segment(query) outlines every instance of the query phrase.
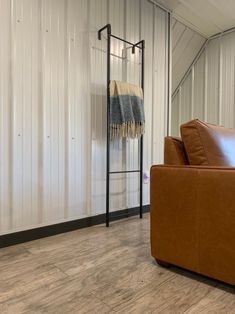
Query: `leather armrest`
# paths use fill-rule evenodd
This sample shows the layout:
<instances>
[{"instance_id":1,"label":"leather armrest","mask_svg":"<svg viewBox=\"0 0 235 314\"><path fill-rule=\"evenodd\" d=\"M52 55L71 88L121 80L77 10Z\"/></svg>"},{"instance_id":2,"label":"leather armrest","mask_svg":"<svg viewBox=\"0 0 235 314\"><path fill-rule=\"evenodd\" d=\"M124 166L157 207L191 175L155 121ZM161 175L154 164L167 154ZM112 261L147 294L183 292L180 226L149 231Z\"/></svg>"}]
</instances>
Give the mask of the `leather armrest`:
<instances>
[{"instance_id":1,"label":"leather armrest","mask_svg":"<svg viewBox=\"0 0 235 314\"><path fill-rule=\"evenodd\" d=\"M235 174L235 168L198 166L153 166L151 170L150 189L151 223L151 247L153 256L159 259L230 283L235 285Z\"/></svg>"}]
</instances>

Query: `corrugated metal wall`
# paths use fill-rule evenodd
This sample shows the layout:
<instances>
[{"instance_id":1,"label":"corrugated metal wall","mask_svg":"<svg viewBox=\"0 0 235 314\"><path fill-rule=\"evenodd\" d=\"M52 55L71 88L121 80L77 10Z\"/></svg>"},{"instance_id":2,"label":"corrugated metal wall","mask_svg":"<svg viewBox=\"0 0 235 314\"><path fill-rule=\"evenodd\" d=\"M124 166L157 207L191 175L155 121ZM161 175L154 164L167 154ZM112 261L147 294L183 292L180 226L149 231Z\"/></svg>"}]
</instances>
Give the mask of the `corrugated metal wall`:
<instances>
[{"instance_id":1,"label":"corrugated metal wall","mask_svg":"<svg viewBox=\"0 0 235 314\"><path fill-rule=\"evenodd\" d=\"M229 33L221 34L219 37L209 40L197 61L192 67L188 75L173 96L172 103L172 115L171 119L172 123L172 135L179 135L179 125L182 123L194 118L198 118L208 122L218 124L227 127L235 128L235 93L234 89L235 67L235 31Z\"/></svg>"},{"instance_id":2,"label":"corrugated metal wall","mask_svg":"<svg viewBox=\"0 0 235 314\"><path fill-rule=\"evenodd\" d=\"M201 48L206 39L198 33L194 31L185 25L173 18L172 19L172 92L174 92L183 77Z\"/></svg>"},{"instance_id":3,"label":"corrugated metal wall","mask_svg":"<svg viewBox=\"0 0 235 314\"><path fill-rule=\"evenodd\" d=\"M167 95L167 68L168 46L167 14L146 0L0 0L0 108L1 112L0 131L0 234L102 213L105 211L106 109L106 41L104 37L101 42L97 40L97 30L109 21L112 25L113 34L125 37L133 42L143 38L146 40L145 87L146 133L144 141L144 169L148 171L152 163L161 162L163 154L163 140L166 130L165 126ZM138 205L138 181L135 175L118 175L112 179L111 190L111 206L114 210ZM126 58L123 54L123 45L114 40L112 44L112 53L121 57L112 57L112 78L138 83L140 66L138 53L134 57L128 50ZM129 140L112 142L111 163L113 169L126 169L138 167L137 155L138 149L137 141ZM144 203L149 204L149 184L144 186Z\"/></svg>"}]
</instances>

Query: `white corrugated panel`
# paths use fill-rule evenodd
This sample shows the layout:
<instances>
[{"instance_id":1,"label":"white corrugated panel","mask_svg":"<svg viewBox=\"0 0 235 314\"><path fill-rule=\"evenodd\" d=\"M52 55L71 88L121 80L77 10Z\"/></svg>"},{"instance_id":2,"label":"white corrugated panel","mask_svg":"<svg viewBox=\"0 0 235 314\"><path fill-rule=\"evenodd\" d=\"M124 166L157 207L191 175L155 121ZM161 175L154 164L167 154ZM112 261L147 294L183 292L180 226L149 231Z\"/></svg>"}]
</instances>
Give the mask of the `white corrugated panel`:
<instances>
[{"instance_id":1,"label":"white corrugated panel","mask_svg":"<svg viewBox=\"0 0 235 314\"><path fill-rule=\"evenodd\" d=\"M163 161L163 155L164 137L166 134L166 128L165 119L166 115L167 93L167 74L168 70L167 57L167 45L168 39L166 35L167 31L167 14L163 11L155 7L154 14L154 39L155 37L153 48L154 63L153 64L154 73L153 82L153 94L152 125L152 163L158 163Z\"/></svg>"},{"instance_id":2,"label":"white corrugated panel","mask_svg":"<svg viewBox=\"0 0 235 314\"><path fill-rule=\"evenodd\" d=\"M8 25L11 25L11 31L8 41L11 37L11 51L8 56L12 55L12 61L9 68L5 69L7 74L11 70L10 86L8 92L11 96L11 100L8 105L11 112L10 121L11 129L9 134L5 133L10 137L11 148L10 167L12 167L10 172L12 188L10 204L12 212L10 217L11 221L12 229L16 229L21 228L27 225L35 225L41 217L38 201L39 189L39 168L40 144L41 135L38 128L39 124L38 117L39 106L41 105L39 95L40 92L39 85L38 71L40 59L39 38L39 27L40 15L38 15L38 3L30 1L11 1L12 8L11 23L8 19ZM3 32L1 37L5 36L3 27ZM7 130L3 130L4 134ZM2 147L3 151L6 148Z\"/></svg>"},{"instance_id":3,"label":"white corrugated panel","mask_svg":"<svg viewBox=\"0 0 235 314\"><path fill-rule=\"evenodd\" d=\"M183 89L185 95L193 95L191 103L192 111L191 118L199 118L208 122L234 128L235 124L234 118L235 108L234 77L235 79L235 31L227 34L222 34L217 38L209 40L204 50L195 64L192 68L193 74L193 84L189 84L188 80L185 80L179 88L179 91ZM180 115L180 120L184 120L189 117L188 108L182 108ZM172 111L172 120L178 120L174 117ZM187 96L187 101L189 101L189 96ZM176 101L174 98L173 103Z\"/></svg>"},{"instance_id":4,"label":"white corrugated panel","mask_svg":"<svg viewBox=\"0 0 235 314\"><path fill-rule=\"evenodd\" d=\"M220 69L221 69L220 78L220 104L221 120L221 124L231 128L235 127L235 97L234 93L235 93L234 89L235 83L235 33L232 33L222 37L217 41L221 41L221 56L220 60L221 64Z\"/></svg>"},{"instance_id":5,"label":"white corrugated panel","mask_svg":"<svg viewBox=\"0 0 235 314\"><path fill-rule=\"evenodd\" d=\"M0 0L0 93L1 127L0 174L0 234L80 218L105 212L106 144L106 39L105 34L100 42L97 38L97 30L108 22L112 23L112 33L134 42L142 38L146 39L145 78L146 134L144 138L144 170L149 170L153 162L162 162L167 100L167 14L146 0L11 0ZM112 78L140 84L140 53L133 55L128 48L125 59L125 45L112 39ZM139 177L132 175L117 175L112 178L110 187L111 191L110 200L111 210L137 206L139 199ZM139 167L137 140L111 142L111 170L125 170ZM144 203L149 204L149 183L144 188Z\"/></svg>"},{"instance_id":6,"label":"white corrugated panel","mask_svg":"<svg viewBox=\"0 0 235 314\"><path fill-rule=\"evenodd\" d=\"M126 0L126 37L132 42L138 42L140 39L140 0ZM131 53L131 49L127 49L127 57L128 59L126 71L126 79L129 83L140 85L140 76L141 72L140 63L140 56L138 51L134 54ZM127 198L127 207L134 207L138 205L139 199L138 195L139 189L138 174L132 173L127 175L127 184L126 188ZM138 147L138 140L127 140L126 149L126 166L127 170L134 170L139 168Z\"/></svg>"},{"instance_id":7,"label":"white corrugated panel","mask_svg":"<svg viewBox=\"0 0 235 314\"><path fill-rule=\"evenodd\" d=\"M192 95L192 73L190 72L185 81L181 89L180 102L180 123L184 123L190 120L191 119L192 109L191 105Z\"/></svg>"},{"instance_id":8,"label":"white corrugated panel","mask_svg":"<svg viewBox=\"0 0 235 314\"><path fill-rule=\"evenodd\" d=\"M12 94L12 65L11 58L13 55L13 51L10 38L11 38L11 14L10 1L0 1L0 27L0 31L4 31L4 36L0 36L0 69L1 67L0 76L0 108L1 112L0 127L1 128L0 137L1 148L0 153L0 204L0 224L1 232L12 229L12 216L13 212L12 207L12 138L12 128L13 120L12 103L13 99ZM1 14L2 11L5 14Z\"/></svg>"},{"instance_id":9,"label":"white corrugated panel","mask_svg":"<svg viewBox=\"0 0 235 314\"><path fill-rule=\"evenodd\" d=\"M205 53L203 52L201 56L194 66L194 70L193 91L193 113L192 118L197 118L203 120L204 118L204 102L205 96L204 92L205 84Z\"/></svg>"},{"instance_id":10,"label":"white corrugated panel","mask_svg":"<svg viewBox=\"0 0 235 314\"><path fill-rule=\"evenodd\" d=\"M172 92L174 92L183 77L195 58L202 46L205 41L205 38L199 34L173 18L172 29Z\"/></svg>"},{"instance_id":11,"label":"white corrugated panel","mask_svg":"<svg viewBox=\"0 0 235 314\"><path fill-rule=\"evenodd\" d=\"M175 96L173 100L172 99L171 112L172 119L171 122L171 135L174 136L179 136L180 131L179 130L180 121L179 123L180 109L180 91L178 91Z\"/></svg>"},{"instance_id":12,"label":"white corrugated panel","mask_svg":"<svg viewBox=\"0 0 235 314\"><path fill-rule=\"evenodd\" d=\"M179 136L179 128L180 122L179 124L180 107L180 91L178 91L175 96L173 100L172 101L172 105L171 114L173 118L172 120L171 127L171 135L175 136Z\"/></svg>"},{"instance_id":13,"label":"white corrugated panel","mask_svg":"<svg viewBox=\"0 0 235 314\"><path fill-rule=\"evenodd\" d=\"M206 48L206 58L207 76L206 89L205 110L205 119L210 122L215 124L219 122L219 41L217 40L213 40L211 41L210 41Z\"/></svg>"},{"instance_id":14,"label":"white corrugated panel","mask_svg":"<svg viewBox=\"0 0 235 314\"><path fill-rule=\"evenodd\" d=\"M141 35L140 37L145 39L145 60L149 60L145 64L145 79L144 77L145 85L145 114L146 122L146 133L144 137L144 169L149 170L152 164L152 115L154 103L153 100L153 80L154 76L153 63L153 50L155 37L154 34L154 12L152 4L148 1L141 0ZM149 185L145 183L143 188L144 198L144 203L147 204L149 203Z\"/></svg>"},{"instance_id":15,"label":"white corrugated panel","mask_svg":"<svg viewBox=\"0 0 235 314\"><path fill-rule=\"evenodd\" d=\"M43 222L49 222L57 219L60 220L64 218L65 186L65 156L66 152L65 147L65 109L66 105L65 98L66 88L64 78L66 74L65 69L65 56L66 52L65 45L65 25L64 3L62 0L56 1L49 1L45 0L43 3L43 10L42 33L44 45L42 73L43 73L43 95L44 99L43 104L43 118L44 122L43 145L43 151L44 155L43 162L43 214ZM30 87L25 84L25 89Z\"/></svg>"},{"instance_id":16,"label":"white corrugated panel","mask_svg":"<svg viewBox=\"0 0 235 314\"><path fill-rule=\"evenodd\" d=\"M65 218L72 217L76 217L78 213L78 208L80 208L80 214L84 216L91 214L90 192L91 194L91 100L91 82L90 77L91 55L91 51L89 47L89 30L87 27L87 22L89 15L87 0L69 0L66 7L67 13L67 25L65 25L67 34L66 39L65 38L67 47L66 51L65 66L69 70L65 75L65 87L67 91L65 95L65 101L68 105L67 107L65 102L65 148L67 151L65 157L65 186L67 211L65 206Z\"/></svg>"},{"instance_id":17,"label":"white corrugated panel","mask_svg":"<svg viewBox=\"0 0 235 314\"><path fill-rule=\"evenodd\" d=\"M90 88L91 98L91 113L92 121L91 125L92 135L92 172L91 176L92 188L92 214L97 214L102 212L105 207L105 181L106 175L105 171L106 167L105 161L106 157L106 101L106 37L102 37L102 41L97 41L97 30L107 24L108 20L108 10L107 1L103 0L99 1L91 1L90 4L89 20L90 24L90 39L92 47L91 50L91 69L90 76L91 84Z\"/></svg>"},{"instance_id":18,"label":"white corrugated panel","mask_svg":"<svg viewBox=\"0 0 235 314\"><path fill-rule=\"evenodd\" d=\"M127 65L127 60L122 58L126 57L126 52L124 43L116 39L112 39L112 43L111 52L115 55L111 57L111 79L123 80L126 81ZM125 175L121 174L111 175L110 194L110 207L112 211L125 207L127 203L127 195L126 191L128 182ZM117 34L121 37L125 37L126 28L125 25L125 17L123 13L126 9L126 4L124 0L113 0L109 2L109 21L112 26L112 33ZM111 142L110 153L111 171L116 171L125 170L126 166L126 141L122 140L115 140ZM99 209L103 212L102 208ZM106 129L105 132L106 135ZM105 167L104 170L105 173Z\"/></svg>"}]
</instances>

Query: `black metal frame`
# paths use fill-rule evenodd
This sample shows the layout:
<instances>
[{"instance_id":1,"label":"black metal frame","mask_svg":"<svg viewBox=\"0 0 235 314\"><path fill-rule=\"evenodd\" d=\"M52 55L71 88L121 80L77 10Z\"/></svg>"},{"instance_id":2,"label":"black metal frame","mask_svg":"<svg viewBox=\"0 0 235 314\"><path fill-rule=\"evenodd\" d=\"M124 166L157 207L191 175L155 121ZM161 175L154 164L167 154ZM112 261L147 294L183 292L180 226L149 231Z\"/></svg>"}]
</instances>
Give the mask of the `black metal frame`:
<instances>
[{"instance_id":1,"label":"black metal frame","mask_svg":"<svg viewBox=\"0 0 235 314\"><path fill-rule=\"evenodd\" d=\"M105 30L107 30L107 132L106 163L106 227L109 227L110 219L110 208L109 204L110 190L110 175L120 173L132 173L139 172L140 176L140 193L139 204L140 202L139 208L140 210L139 215L142 219L143 211L143 135L141 136L139 141L140 145L140 150L139 148L140 156L140 170L118 171L110 171L110 91L109 86L110 82L111 58L111 53L110 49L111 43L111 38L114 38L123 42L124 42L132 47L132 52L134 55L136 47L142 51L141 56L141 87L144 92L144 56L145 42L146 41L142 40L136 43L132 43L126 40L116 36L111 33L111 24L107 24L102 28L98 32L98 39L101 40L101 33Z\"/></svg>"}]
</instances>

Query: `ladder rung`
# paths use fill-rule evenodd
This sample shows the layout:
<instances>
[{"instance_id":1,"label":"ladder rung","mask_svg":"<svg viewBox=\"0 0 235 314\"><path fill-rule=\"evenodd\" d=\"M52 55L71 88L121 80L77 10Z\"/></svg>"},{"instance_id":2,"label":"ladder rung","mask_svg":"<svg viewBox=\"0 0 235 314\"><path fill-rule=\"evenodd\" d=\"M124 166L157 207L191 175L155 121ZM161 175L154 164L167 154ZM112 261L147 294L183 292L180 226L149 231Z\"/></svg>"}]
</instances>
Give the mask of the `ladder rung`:
<instances>
[{"instance_id":1,"label":"ladder rung","mask_svg":"<svg viewBox=\"0 0 235 314\"><path fill-rule=\"evenodd\" d=\"M114 174L129 173L137 173L141 171L142 170L130 170L128 171L113 171L108 173L110 174Z\"/></svg>"}]
</instances>

